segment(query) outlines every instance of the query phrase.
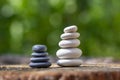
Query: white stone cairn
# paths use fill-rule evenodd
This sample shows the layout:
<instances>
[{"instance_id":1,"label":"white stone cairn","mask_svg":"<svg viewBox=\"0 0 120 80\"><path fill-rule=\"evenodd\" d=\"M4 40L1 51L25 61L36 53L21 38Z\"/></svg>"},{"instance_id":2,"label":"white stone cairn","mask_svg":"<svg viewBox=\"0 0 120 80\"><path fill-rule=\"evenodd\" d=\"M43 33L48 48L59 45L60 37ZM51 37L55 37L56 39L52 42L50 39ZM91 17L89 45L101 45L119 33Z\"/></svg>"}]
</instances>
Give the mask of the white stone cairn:
<instances>
[{"instance_id":1,"label":"white stone cairn","mask_svg":"<svg viewBox=\"0 0 120 80\"><path fill-rule=\"evenodd\" d=\"M80 44L80 40L76 38L79 38L80 35L81 34L76 31L78 30L77 26L73 25L74 26L71 26L64 28L63 32L64 31L63 35L62 33L60 37L62 40L58 43L60 44L58 44L61 49L59 49L56 53L56 54L59 59L57 62L58 65L64 67L65 67L80 66L82 62L79 58L82 54L82 53L81 49L77 48Z\"/></svg>"}]
</instances>

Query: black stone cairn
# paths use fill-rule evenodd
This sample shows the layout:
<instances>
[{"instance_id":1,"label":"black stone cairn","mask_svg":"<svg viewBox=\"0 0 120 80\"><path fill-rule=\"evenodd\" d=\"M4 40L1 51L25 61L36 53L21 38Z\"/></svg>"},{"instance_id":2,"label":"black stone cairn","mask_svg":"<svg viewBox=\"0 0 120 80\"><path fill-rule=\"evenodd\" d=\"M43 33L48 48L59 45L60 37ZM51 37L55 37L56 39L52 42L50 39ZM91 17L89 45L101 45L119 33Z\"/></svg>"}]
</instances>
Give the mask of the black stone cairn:
<instances>
[{"instance_id":1,"label":"black stone cairn","mask_svg":"<svg viewBox=\"0 0 120 80\"><path fill-rule=\"evenodd\" d=\"M31 61L29 65L30 67L35 68L47 68L51 66L51 63L49 62L48 53L45 51L47 51L47 47L44 45L34 45L32 48L33 53L32 54L32 58L30 58L30 62Z\"/></svg>"}]
</instances>

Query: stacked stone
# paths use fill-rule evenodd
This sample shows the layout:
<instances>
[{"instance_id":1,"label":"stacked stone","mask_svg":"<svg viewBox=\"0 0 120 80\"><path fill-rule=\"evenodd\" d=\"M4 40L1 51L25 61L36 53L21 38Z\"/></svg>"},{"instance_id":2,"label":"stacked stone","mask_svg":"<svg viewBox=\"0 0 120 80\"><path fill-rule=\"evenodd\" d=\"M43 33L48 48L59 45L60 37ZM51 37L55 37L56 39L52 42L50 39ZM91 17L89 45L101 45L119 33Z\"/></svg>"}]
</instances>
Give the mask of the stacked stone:
<instances>
[{"instance_id":1,"label":"stacked stone","mask_svg":"<svg viewBox=\"0 0 120 80\"><path fill-rule=\"evenodd\" d=\"M80 41L77 39L80 35L80 33L76 32L78 28L76 27L78 26L73 26L75 25L67 27L64 29L64 33L60 36L62 40L59 42L59 46L62 48L60 49L56 52L56 54L59 59L57 62L57 64L60 66L64 66L62 67L69 66L67 67L72 66L79 66L81 63L82 61L78 58L82 55L82 51L78 48L76 48L80 45Z\"/></svg>"},{"instance_id":2,"label":"stacked stone","mask_svg":"<svg viewBox=\"0 0 120 80\"><path fill-rule=\"evenodd\" d=\"M31 61L29 65L30 67L35 68L46 68L52 65L51 64L49 61L48 54L46 51L47 51L47 47L44 45L35 45L32 47L33 53L32 54L32 58L29 60Z\"/></svg>"}]
</instances>

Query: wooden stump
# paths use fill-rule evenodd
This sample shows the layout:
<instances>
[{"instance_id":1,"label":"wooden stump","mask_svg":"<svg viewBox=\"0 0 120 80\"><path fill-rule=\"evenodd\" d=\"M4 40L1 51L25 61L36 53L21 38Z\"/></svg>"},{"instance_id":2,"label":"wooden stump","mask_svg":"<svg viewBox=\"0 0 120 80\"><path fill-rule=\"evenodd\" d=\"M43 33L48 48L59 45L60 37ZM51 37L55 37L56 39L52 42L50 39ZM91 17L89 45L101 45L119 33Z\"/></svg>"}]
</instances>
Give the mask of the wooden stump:
<instances>
[{"instance_id":1,"label":"wooden stump","mask_svg":"<svg viewBox=\"0 0 120 80\"><path fill-rule=\"evenodd\" d=\"M56 65L53 65L49 68L43 68L33 69L31 68L27 65L1 65L0 68L0 80L120 80L120 65L118 64L83 64L79 67L60 67Z\"/></svg>"}]
</instances>

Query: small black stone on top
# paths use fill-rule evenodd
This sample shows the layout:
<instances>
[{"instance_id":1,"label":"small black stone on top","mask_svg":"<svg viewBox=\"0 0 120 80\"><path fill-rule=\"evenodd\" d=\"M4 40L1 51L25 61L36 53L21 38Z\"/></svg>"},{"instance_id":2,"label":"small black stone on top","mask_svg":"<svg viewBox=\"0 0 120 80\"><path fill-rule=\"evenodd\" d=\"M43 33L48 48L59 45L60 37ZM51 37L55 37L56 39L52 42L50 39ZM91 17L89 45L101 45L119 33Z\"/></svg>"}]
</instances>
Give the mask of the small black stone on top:
<instances>
[{"instance_id":1,"label":"small black stone on top","mask_svg":"<svg viewBox=\"0 0 120 80\"><path fill-rule=\"evenodd\" d=\"M33 51L37 53L43 52L47 51L47 47L44 45L34 45L32 48Z\"/></svg>"}]
</instances>

